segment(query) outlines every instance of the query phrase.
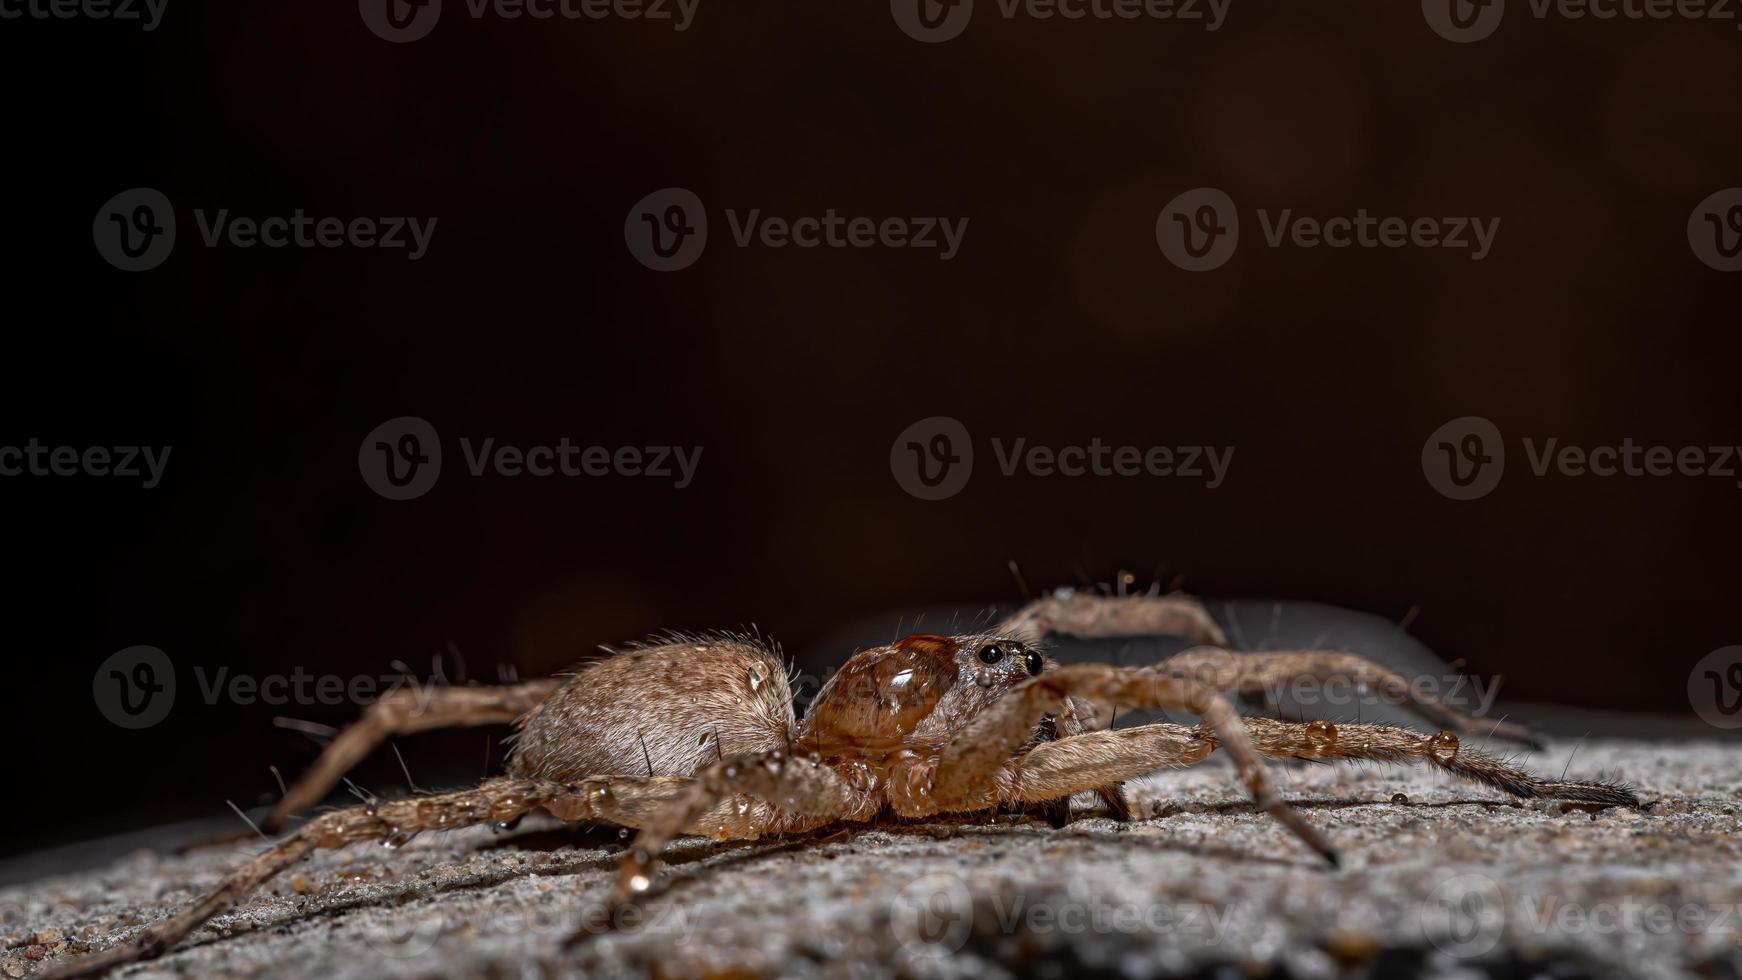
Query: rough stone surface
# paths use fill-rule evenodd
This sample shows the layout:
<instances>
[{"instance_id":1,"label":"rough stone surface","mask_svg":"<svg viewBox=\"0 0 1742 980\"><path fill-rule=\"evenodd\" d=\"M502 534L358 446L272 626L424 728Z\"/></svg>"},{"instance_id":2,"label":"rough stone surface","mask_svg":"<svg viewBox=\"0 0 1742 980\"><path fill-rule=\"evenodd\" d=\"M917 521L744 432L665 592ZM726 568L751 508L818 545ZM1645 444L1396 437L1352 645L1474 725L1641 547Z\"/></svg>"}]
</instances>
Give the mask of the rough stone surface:
<instances>
[{"instance_id":1,"label":"rough stone surface","mask_svg":"<svg viewBox=\"0 0 1742 980\"><path fill-rule=\"evenodd\" d=\"M695 975L1144 976L1162 974L1329 976L1354 972L1382 975L1736 976L1742 967L1742 742L1587 742L1577 749L1573 774L1618 774L1642 790L1645 812L1524 803L1429 772L1395 767L1277 766L1288 795L1342 847L1345 867L1331 872L1244 800L1223 763L1161 774L1131 785L1147 819L1125 826L1087 813L1062 831L1017 818L973 826L941 824L856 831L818 840L729 845L686 839L671 849L670 887L649 904L647 919L563 953L563 940L597 905L623 842L615 830L581 831L530 821L508 834L482 828L421 838L395 852L364 844L318 854L154 962L128 969L126 976L386 978ZM262 844L258 841L175 858L141 851L109 867L0 890L0 977L24 977L80 949L105 947L190 900ZM1570 740L1524 760L1538 771L1560 773L1575 745Z\"/></svg>"}]
</instances>

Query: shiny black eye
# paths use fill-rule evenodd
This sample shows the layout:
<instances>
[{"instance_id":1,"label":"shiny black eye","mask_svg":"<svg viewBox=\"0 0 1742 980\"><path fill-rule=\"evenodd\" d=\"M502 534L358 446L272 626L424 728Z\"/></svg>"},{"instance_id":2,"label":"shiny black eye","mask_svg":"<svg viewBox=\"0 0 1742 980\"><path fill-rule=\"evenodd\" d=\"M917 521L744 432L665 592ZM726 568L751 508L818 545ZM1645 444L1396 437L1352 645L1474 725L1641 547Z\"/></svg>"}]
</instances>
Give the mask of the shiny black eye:
<instances>
[{"instance_id":1,"label":"shiny black eye","mask_svg":"<svg viewBox=\"0 0 1742 980\"><path fill-rule=\"evenodd\" d=\"M996 645L989 645L980 649L978 656L983 663L989 664L995 664L1001 661L1005 655L1005 651L1000 647Z\"/></svg>"},{"instance_id":2,"label":"shiny black eye","mask_svg":"<svg viewBox=\"0 0 1742 980\"><path fill-rule=\"evenodd\" d=\"M1029 674L1034 675L1038 675L1041 671L1044 665L1044 658L1037 652L1030 650L1025 652L1025 665Z\"/></svg>"}]
</instances>

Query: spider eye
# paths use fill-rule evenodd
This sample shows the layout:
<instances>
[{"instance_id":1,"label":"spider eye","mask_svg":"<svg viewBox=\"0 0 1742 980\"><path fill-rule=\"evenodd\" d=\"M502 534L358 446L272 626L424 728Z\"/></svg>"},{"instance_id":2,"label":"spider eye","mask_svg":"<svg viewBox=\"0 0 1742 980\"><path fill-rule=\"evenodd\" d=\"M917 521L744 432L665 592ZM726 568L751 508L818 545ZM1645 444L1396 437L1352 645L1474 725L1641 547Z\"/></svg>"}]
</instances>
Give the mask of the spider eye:
<instances>
[{"instance_id":1,"label":"spider eye","mask_svg":"<svg viewBox=\"0 0 1742 980\"><path fill-rule=\"evenodd\" d=\"M989 645L980 649L978 653L978 658L984 663L989 664L995 664L1001 661L1005 655L1004 649L996 645Z\"/></svg>"},{"instance_id":2,"label":"spider eye","mask_svg":"<svg viewBox=\"0 0 1742 980\"><path fill-rule=\"evenodd\" d=\"M1025 665L1029 674L1034 675L1038 675L1041 671L1044 665L1044 659L1040 653L1030 650L1025 653Z\"/></svg>"}]
</instances>

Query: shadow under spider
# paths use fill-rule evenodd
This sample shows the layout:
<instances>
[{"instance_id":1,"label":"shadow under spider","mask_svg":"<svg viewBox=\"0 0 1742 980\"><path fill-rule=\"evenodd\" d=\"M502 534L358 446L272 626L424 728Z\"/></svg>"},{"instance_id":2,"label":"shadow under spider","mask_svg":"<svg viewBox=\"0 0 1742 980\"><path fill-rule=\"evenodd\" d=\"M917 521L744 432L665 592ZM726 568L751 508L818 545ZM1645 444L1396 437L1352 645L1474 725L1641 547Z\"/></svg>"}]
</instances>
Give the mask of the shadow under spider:
<instances>
[{"instance_id":1,"label":"shadow under spider","mask_svg":"<svg viewBox=\"0 0 1742 980\"><path fill-rule=\"evenodd\" d=\"M969 836L990 838L1013 837L1043 841L1066 842L1084 841L1102 845L1115 845L1128 848L1136 844L1150 850L1178 853L1200 858L1219 858L1251 864L1264 864L1282 867L1298 867L1306 860L1211 845L1206 847L1202 842L1167 837L1134 839L1125 831L1096 830L1084 828L1065 833L1044 825L988 825L948 826L951 833L939 837L934 826L879 828L888 832L911 836L927 835L939 841Z\"/></svg>"},{"instance_id":2,"label":"shadow under spider","mask_svg":"<svg viewBox=\"0 0 1742 980\"><path fill-rule=\"evenodd\" d=\"M1464 806L1477 806L1493 810L1511 810L1526 809L1516 802L1504 800L1475 799L1471 798L1424 802L1419 801L1395 802L1387 800L1314 799L1289 799L1289 805L1297 810L1310 811L1334 811L1389 806L1417 809L1445 809ZM1147 820L1156 820L1189 813L1220 814L1258 814L1249 801L1230 800L1198 804L1162 803ZM1608 809L1608 805L1594 805L1599 809Z\"/></svg>"},{"instance_id":3,"label":"shadow under spider","mask_svg":"<svg viewBox=\"0 0 1742 980\"><path fill-rule=\"evenodd\" d=\"M187 943L182 949L201 948L236 937L342 915L359 909L389 907L417 899L491 888L530 875L570 875L589 871L610 872L630 843L614 826L603 824L561 824L504 835L448 857L435 866L464 859L465 855L515 850L549 854L567 848L594 848L607 853L527 867L499 868L433 883L411 878L391 893L320 902L300 901L285 914L250 921L247 926ZM678 870L704 863L710 871L834 842L855 839L867 831L879 831L894 837L925 838L940 842L970 838L1016 837L1033 840L1074 841L1129 847L1134 843L1128 832L1081 828L1064 835L1037 818L1002 814L973 824L920 822L826 828L809 833L763 841L704 841L701 846L671 851L662 857L670 873L658 893L669 897L709 876ZM1142 839L1141 847L1196 856L1292 868L1301 862L1284 857L1164 837ZM1376 800L1295 800L1291 804L1299 809L1329 811L1380 806L1439 809L1473 805L1491 809L1519 809L1518 804L1509 801L1458 799L1432 802L1393 803ZM1257 814L1250 801L1230 800L1197 805L1163 804L1152 815L1125 827L1190 813ZM1106 817L1092 812L1079 816L1076 821Z\"/></svg>"}]
</instances>

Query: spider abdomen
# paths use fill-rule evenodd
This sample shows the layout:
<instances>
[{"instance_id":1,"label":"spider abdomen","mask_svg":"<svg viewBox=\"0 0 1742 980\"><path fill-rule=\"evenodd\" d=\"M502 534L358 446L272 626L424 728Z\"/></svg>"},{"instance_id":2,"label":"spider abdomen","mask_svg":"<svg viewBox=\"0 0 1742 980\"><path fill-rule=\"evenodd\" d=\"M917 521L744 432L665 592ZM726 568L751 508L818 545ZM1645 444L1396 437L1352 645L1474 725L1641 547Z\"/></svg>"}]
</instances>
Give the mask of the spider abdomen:
<instances>
[{"instance_id":1,"label":"spider abdomen","mask_svg":"<svg viewBox=\"0 0 1742 980\"><path fill-rule=\"evenodd\" d=\"M773 653L756 642L736 637L701 637L633 649L585 666L523 720L507 769L516 776L565 781L600 775L689 776L715 759L783 747L795 725L785 669Z\"/></svg>"}]
</instances>

